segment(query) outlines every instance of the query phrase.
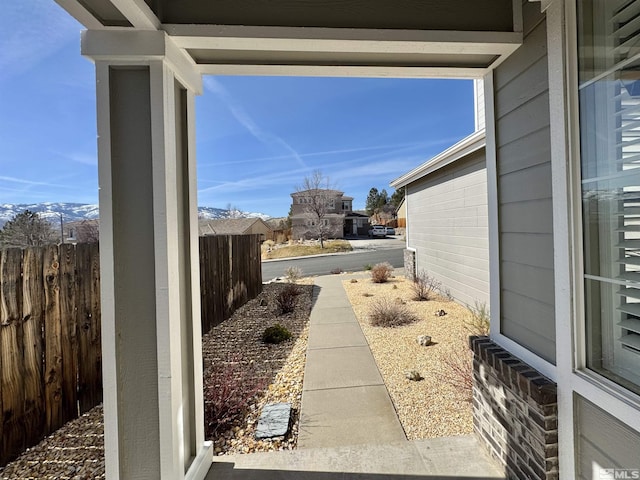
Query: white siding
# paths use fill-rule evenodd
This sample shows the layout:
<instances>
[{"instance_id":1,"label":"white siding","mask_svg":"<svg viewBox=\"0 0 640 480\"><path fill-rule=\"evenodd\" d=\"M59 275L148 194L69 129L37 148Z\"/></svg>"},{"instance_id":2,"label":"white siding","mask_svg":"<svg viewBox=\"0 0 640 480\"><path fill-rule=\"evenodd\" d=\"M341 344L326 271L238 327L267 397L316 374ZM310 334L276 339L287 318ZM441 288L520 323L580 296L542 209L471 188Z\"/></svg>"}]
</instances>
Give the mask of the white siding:
<instances>
[{"instance_id":1,"label":"white siding","mask_svg":"<svg viewBox=\"0 0 640 480\"><path fill-rule=\"evenodd\" d=\"M582 480L587 480L603 478L614 478L605 475L601 469L640 469L640 434L607 413L581 397L576 396L576 420L577 477ZM617 478L636 478L630 476Z\"/></svg>"},{"instance_id":2,"label":"white siding","mask_svg":"<svg viewBox=\"0 0 640 480\"><path fill-rule=\"evenodd\" d=\"M489 303L488 226L486 161L483 149L407 186L408 199L407 204L408 246L416 249L416 265L418 271L424 270L441 281L458 301L473 306L476 301Z\"/></svg>"},{"instance_id":3,"label":"white siding","mask_svg":"<svg viewBox=\"0 0 640 480\"><path fill-rule=\"evenodd\" d=\"M523 6L525 34L523 45L494 72L495 115L500 245L501 333L550 362L555 362L555 336L552 210L548 80L546 26L545 17L540 12L539 5L526 2Z\"/></svg>"}]
</instances>

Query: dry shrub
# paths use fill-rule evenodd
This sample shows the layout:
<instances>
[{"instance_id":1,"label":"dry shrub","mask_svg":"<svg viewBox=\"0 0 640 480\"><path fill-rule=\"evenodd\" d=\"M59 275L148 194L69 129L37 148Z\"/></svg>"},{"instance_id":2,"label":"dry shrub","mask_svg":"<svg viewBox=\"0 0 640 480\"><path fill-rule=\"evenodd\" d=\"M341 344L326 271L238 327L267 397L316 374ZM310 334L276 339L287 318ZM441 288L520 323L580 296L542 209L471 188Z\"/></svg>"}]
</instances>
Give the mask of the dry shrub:
<instances>
[{"instance_id":1,"label":"dry shrub","mask_svg":"<svg viewBox=\"0 0 640 480\"><path fill-rule=\"evenodd\" d=\"M436 279L428 275L425 271L420 271L414 278L414 280L411 284L411 288L414 294L414 300L419 301L426 301L430 300L435 292L440 289L441 283Z\"/></svg>"},{"instance_id":2,"label":"dry shrub","mask_svg":"<svg viewBox=\"0 0 640 480\"><path fill-rule=\"evenodd\" d=\"M276 302L279 308L281 314L290 313L294 311L298 300L298 296L301 292L300 288L296 284L290 283L285 286L278 294L276 298Z\"/></svg>"},{"instance_id":3,"label":"dry shrub","mask_svg":"<svg viewBox=\"0 0 640 480\"><path fill-rule=\"evenodd\" d=\"M414 323L418 321L419 317L411 312L404 304L390 301L385 298L383 298L373 303L369 311L369 320L372 326L391 327L395 327Z\"/></svg>"},{"instance_id":4,"label":"dry shrub","mask_svg":"<svg viewBox=\"0 0 640 480\"><path fill-rule=\"evenodd\" d=\"M285 271L285 276L288 282L292 283L296 283L298 281L302 278L303 272L301 268L293 266L294 267L288 267Z\"/></svg>"},{"instance_id":5,"label":"dry shrub","mask_svg":"<svg viewBox=\"0 0 640 480\"><path fill-rule=\"evenodd\" d=\"M384 283L388 281L392 274L394 269L390 263L386 262L382 262L384 263L379 263L373 266L370 271L372 280L375 283Z\"/></svg>"},{"instance_id":6,"label":"dry shrub","mask_svg":"<svg viewBox=\"0 0 640 480\"><path fill-rule=\"evenodd\" d=\"M473 377L473 353L467 345L464 337L457 342L449 347L438 351L438 356L441 367L435 374L441 382L448 384L455 388L459 395L467 401L471 401L472 397Z\"/></svg>"},{"instance_id":7,"label":"dry shrub","mask_svg":"<svg viewBox=\"0 0 640 480\"><path fill-rule=\"evenodd\" d=\"M486 303L482 302L476 301L474 307L466 306L471 315L470 319L464 321L464 326L471 335L484 336L488 336L490 329L490 313Z\"/></svg>"},{"instance_id":8,"label":"dry shrub","mask_svg":"<svg viewBox=\"0 0 640 480\"><path fill-rule=\"evenodd\" d=\"M248 408L255 399L268 386L265 378L258 377L254 366L242 361L240 354L231 354L212 367L205 376L204 383L204 401L205 433L207 439L212 439L218 434L227 430L243 418Z\"/></svg>"}]
</instances>

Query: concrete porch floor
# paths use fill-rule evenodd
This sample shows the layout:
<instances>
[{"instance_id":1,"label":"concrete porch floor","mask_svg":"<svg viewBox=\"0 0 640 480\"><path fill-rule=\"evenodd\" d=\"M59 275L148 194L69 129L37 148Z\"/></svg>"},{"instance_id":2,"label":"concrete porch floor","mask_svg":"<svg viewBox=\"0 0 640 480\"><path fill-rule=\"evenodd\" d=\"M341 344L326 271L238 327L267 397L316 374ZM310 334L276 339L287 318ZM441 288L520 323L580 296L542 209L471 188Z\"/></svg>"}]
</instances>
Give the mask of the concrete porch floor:
<instances>
[{"instance_id":1,"label":"concrete porch floor","mask_svg":"<svg viewBox=\"0 0 640 480\"><path fill-rule=\"evenodd\" d=\"M321 480L396 480L477 479L505 479L504 474L497 468L473 435L400 442L383 445L358 445L329 448L300 449L291 451L216 457L206 480L291 480L298 479Z\"/></svg>"},{"instance_id":2,"label":"concrete porch floor","mask_svg":"<svg viewBox=\"0 0 640 480\"><path fill-rule=\"evenodd\" d=\"M342 286L342 275L316 277L313 308L311 314L297 450L216 457L206 480L301 479L315 480L436 479L455 478L472 479L505 478L503 473L484 450L474 435L411 441L407 440L372 354Z\"/></svg>"}]
</instances>

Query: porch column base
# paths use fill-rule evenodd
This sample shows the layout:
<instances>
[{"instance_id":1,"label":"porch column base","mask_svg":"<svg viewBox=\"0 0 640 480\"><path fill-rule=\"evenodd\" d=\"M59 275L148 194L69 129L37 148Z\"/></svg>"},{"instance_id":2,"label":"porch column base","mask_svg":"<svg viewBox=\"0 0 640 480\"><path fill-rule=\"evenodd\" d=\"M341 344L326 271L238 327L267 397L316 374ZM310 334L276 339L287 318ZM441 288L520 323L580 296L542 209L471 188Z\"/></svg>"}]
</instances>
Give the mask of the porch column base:
<instances>
[{"instance_id":1,"label":"porch column base","mask_svg":"<svg viewBox=\"0 0 640 480\"><path fill-rule=\"evenodd\" d=\"M209 471L213 461L213 442L209 441L205 441L202 446L196 457L187 471L185 476L185 480L204 480L206 477Z\"/></svg>"}]
</instances>

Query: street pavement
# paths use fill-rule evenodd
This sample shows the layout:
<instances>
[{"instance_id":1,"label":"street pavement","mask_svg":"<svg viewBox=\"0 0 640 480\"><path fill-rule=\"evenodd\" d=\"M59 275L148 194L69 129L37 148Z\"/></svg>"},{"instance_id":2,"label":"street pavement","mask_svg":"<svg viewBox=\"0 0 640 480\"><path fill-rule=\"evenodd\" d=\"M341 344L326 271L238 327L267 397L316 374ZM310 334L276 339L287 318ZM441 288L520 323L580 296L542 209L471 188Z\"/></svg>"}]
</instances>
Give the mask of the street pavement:
<instances>
[{"instance_id":1,"label":"street pavement","mask_svg":"<svg viewBox=\"0 0 640 480\"><path fill-rule=\"evenodd\" d=\"M292 259L262 260L262 275L263 281L268 281L278 277L283 277L289 267L299 267L305 276L327 275L338 269L345 272L350 271L361 271L365 269L365 265L373 265L384 262L388 262L395 268L400 268L404 266L404 240L390 237L383 239L349 239L354 250L350 252L302 257Z\"/></svg>"}]
</instances>

